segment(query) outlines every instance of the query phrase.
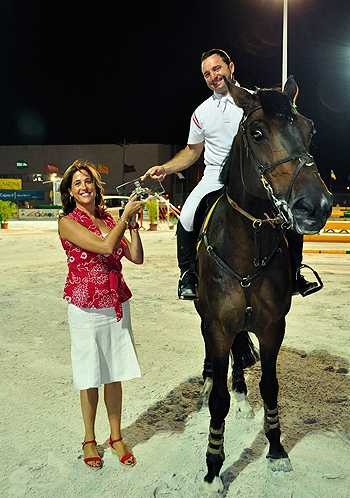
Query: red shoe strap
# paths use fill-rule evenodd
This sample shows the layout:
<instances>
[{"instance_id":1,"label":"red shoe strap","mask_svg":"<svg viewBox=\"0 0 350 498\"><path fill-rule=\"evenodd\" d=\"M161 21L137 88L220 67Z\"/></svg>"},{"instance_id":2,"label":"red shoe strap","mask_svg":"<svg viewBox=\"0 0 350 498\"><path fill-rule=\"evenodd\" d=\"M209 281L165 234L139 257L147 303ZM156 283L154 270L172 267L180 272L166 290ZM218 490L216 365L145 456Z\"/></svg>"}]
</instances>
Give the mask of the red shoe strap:
<instances>
[{"instance_id":1,"label":"red shoe strap","mask_svg":"<svg viewBox=\"0 0 350 498\"><path fill-rule=\"evenodd\" d=\"M112 440L110 435L109 445L112 446L114 446L112 445L116 442L119 442L124 439L122 437L116 440Z\"/></svg>"},{"instance_id":2,"label":"red shoe strap","mask_svg":"<svg viewBox=\"0 0 350 498\"><path fill-rule=\"evenodd\" d=\"M89 441L84 441L82 444L83 447L87 444L93 443L96 444L96 440L93 440Z\"/></svg>"}]
</instances>

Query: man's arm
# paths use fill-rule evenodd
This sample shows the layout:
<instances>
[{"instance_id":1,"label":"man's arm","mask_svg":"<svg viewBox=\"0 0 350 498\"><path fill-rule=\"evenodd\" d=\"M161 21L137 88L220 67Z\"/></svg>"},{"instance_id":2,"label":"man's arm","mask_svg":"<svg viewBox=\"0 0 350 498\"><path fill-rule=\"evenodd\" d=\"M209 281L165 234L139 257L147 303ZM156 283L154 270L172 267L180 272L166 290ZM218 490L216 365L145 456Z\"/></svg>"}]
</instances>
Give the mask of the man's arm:
<instances>
[{"instance_id":1,"label":"man's arm","mask_svg":"<svg viewBox=\"0 0 350 498\"><path fill-rule=\"evenodd\" d=\"M197 144L189 144L183 149L173 158L169 161L159 166L155 166L146 171L146 172L141 178L143 181L147 176L151 176L151 178L156 180L163 181L166 175L169 174L178 172L188 168L197 161L201 154L204 146L204 142Z\"/></svg>"}]
</instances>

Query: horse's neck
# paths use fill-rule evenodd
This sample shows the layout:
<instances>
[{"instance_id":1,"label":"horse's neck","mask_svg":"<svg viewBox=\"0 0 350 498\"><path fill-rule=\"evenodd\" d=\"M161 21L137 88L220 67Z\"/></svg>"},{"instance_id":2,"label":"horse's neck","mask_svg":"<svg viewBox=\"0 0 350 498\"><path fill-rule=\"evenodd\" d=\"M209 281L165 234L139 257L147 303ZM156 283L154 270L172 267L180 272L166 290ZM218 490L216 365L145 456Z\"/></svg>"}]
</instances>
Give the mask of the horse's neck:
<instances>
[{"instance_id":1,"label":"horse's neck","mask_svg":"<svg viewBox=\"0 0 350 498\"><path fill-rule=\"evenodd\" d=\"M270 201L253 196L246 190L240 181L238 181L237 184L231 184L227 191L228 195L241 209L248 213L255 218L261 219L266 217L265 213L272 217L272 209Z\"/></svg>"},{"instance_id":2,"label":"horse's neck","mask_svg":"<svg viewBox=\"0 0 350 498\"><path fill-rule=\"evenodd\" d=\"M238 146L234 152L231 166L229 183L227 192L231 199L232 199L237 203L239 207L246 211L253 216L257 218L265 217L264 212L272 216L271 204L264 192L263 187L259 178L253 167L251 167L249 173L242 174L240 163L241 159L240 154L240 149ZM251 189L259 193L260 197L251 193L247 189L248 180Z\"/></svg>"}]
</instances>

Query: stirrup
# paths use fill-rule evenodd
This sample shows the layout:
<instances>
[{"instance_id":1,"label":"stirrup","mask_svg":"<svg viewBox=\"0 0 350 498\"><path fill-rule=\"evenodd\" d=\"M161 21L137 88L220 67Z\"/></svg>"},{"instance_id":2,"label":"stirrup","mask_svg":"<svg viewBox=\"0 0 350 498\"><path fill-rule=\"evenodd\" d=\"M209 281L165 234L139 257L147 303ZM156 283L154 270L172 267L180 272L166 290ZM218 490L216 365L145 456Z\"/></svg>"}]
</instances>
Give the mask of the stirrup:
<instances>
[{"instance_id":1,"label":"stirrup","mask_svg":"<svg viewBox=\"0 0 350 498\"><path fill-rule=\"evenodd\" d=\"M178 286L178 295L179 299L186 300L194 300L198 299L197 295L196 290L198 279L197 273L190 269L184 272L180 278Z\"/></svg>"},{"instance_id":2,"label":"stirrup","mask_svg":"<svg viewBox=\"0 0 350 498\"><path fill-rule=\"evenodd\" d=\"M302 264L299 269L299 273L301 268L306 268L310 269L313 273L317 280L317 286L303 292L300 292L300 294L304 297L305 297L314 293L322 289L323 287L323 283L318 273L314 269L309 266L305 264Z\"/></svg>"}]
</instances>

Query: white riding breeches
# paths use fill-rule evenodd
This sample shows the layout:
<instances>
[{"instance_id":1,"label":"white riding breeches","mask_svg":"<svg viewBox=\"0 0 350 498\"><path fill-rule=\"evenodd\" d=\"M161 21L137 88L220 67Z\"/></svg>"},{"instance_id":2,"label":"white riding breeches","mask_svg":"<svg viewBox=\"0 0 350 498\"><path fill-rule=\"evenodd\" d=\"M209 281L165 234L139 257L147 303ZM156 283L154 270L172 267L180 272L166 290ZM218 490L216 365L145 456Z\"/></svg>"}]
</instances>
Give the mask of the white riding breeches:
<instances>
[{"instance_id":1,"label":"white riding breeches","mask_svg":"<svg viewBox=\"0 0 350 498\"><path fill-rule=\"evenodd\" d=\"M220 189L223 185L219 181L220 167L214 169L210 169L207 173L205 170L203 177L192 191L186 200L181 211L180 221L185 230L190 232L193 231L193 226L195 213L198 206L202 198L207 194L213 191Z\"/></svg>"}]
</instances>

